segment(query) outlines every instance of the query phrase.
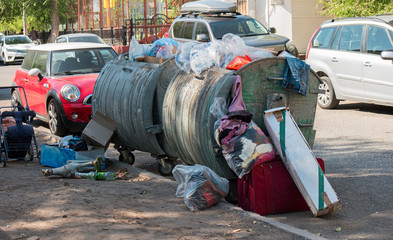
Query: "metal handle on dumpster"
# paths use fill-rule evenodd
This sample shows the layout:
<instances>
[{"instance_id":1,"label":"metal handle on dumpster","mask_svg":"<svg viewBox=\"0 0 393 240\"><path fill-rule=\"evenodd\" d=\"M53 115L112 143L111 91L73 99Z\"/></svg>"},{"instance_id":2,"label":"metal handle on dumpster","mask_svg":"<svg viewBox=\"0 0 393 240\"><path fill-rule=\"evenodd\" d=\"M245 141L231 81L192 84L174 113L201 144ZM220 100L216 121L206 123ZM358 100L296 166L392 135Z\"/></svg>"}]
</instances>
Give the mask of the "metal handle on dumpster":
<instances>
[{"instance_id":1,"label":"metal handle on dumpster","mask_svg":"<svg viewBox=\"0 0 393 240\"><path fill-rule=\"evenodd\" d=\"M313 127L313 123L301 123L296 125L300 126L298 127Z\"/></svg>"},{"instance_id":2,"label":"metal handle on dumpster","mask_svg":"<svg viewBox=\"0 0 393 240\"><path fill-rule=\"evenodd\" d=\"M124 67L121 69L125 72L132 73L133 71L133 69L125 67Z\"/></svg>"},{"instance_id":3,"label":"metal handle on dumpster","mask_svg":"<svg viewBox=\"0 0 393 240\"><path fill-rule=\"evenodd\" d=\"M267 76L266 79L269 80L283 81L285 79L283 77L279 77Z\"/></svg>"}]
</instances>

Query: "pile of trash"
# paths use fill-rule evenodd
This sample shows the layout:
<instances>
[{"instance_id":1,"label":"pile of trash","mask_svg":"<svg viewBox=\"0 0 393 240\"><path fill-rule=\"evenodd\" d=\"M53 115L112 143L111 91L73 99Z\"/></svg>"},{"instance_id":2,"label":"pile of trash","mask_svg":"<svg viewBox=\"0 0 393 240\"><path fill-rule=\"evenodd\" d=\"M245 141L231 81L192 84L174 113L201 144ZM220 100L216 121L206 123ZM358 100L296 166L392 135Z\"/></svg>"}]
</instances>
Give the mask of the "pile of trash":
<instances>
[{"instance_id":1,"label":"pile of trash","mask_svg":"<svg viewBox=\"0 0 393 240\"><path fill-rule=\"evenodd\" d=\"M246 64L261 58L273 57L274 55L269 51L258 48L247 46L243 40L239 36L229 33L223 36L222 41L206 42L208 43L193 42L179 43L175 40L168 38L162 38L154 42L151 46L147 44L139 44L137 40L133 37L130 43L129 59L135 61L144 57L154 57L166 59L174 56L177 66L185 72L189 74L192 70L195 74L199 74L213 66L224 68L231 70L237 70Z\"/></svg>"}]
</instances>

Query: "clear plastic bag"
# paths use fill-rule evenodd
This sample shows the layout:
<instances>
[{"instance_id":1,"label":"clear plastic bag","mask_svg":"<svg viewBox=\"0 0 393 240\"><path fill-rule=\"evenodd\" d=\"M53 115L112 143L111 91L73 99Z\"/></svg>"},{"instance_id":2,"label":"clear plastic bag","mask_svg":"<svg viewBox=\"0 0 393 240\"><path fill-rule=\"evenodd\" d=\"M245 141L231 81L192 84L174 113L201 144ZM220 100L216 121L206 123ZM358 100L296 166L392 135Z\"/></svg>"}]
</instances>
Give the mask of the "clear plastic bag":
<instances>
[{"instance_id":1,"label":"clear plastic bag","mask_svg":"<svg viewBox=\"0 0 393 240\"><path fill-rule=\"evenodd\" d=\"M184 197L184 201L187 207L192 211L196 211L204 209L210 207L218 202L228 194L229 190L229 181L226 179L221 177L208 167L197 164L193 166L179 164L173 169L172 173L178 185L176 193L176 197Z\"/></svg>"},{"instance_id":2,"label":"clear plastic bag","mask_svg":"<svg viewBox=\"0 0 393 240\"><path fill-rule=\"evenodd\" d=\"M161 58L169 58L174 55L173 50L174 52L174 47L171 45L165 45L161 47L158 51L156 55L156 57Z\"/></svg>"},{"instance_id":3,"label":"clear plastic bag","mask_svg":"<svg viewBox=\"0 0 393 240\"><path fill-rule=\"evenodd\" d=\"M187 43L183 43L178 46L175 59L176 65L182 70L187 73L190 73L191 69L190 61L191 55L191 50L194 46L198 44L199 43L191 42L185 42Z\"/></svg>"},{"instance_id":4,"label":"clear plastic bag","mask_svg":"<svg viewBox=\"0 0 393 240\"><path fill-rule=\"evenodd\" d=\"M159 39L154 42L149 50L148 55L150 56L154 56L158 57L157 55L160 49L164 46L172 46L172 51L173 49L173 47L178 47L179 44L178 43L176 40L169 38L163 38Z\"/></svg>"},{"instance_id":5,"label":"clear plastic bag","mask_svg":"<svg viewBox=\"0 0 393 240\"><path fill-rule=\"evenodd\" d=\"M190 53L191 54L190 59L190 66L193 72L197 74L200 74L205 70L213 66L214 66L214 62L211 57L209 51L210 43L205 43L201 44L194 45Z\"/></svg>"},{"instance_id":6,"label":"clear plastic bag","mask_svg":"<svg viewBox=\"0 0 393 240\"><path fill-rule=\"evenodd\" d=\"M129 59L135 61L136 58L140 57L144 57L145 55L145 51L143 46L136 40L134 36L133 36L130 42L129 53Z\"/></svg>"},{"instance_id":7,"label":"clear plastic bag","mask_svg":"<svg viewBox=\"0 0 393 240\"><path fill-rule=\"evenodd\" d=\"M258 48L252 47L247 47L246 50L247 57L248 55L252 61L258 60L258 59L274 57L276 55L273 55L270 51Z\"/></svg>"}]
</instances>

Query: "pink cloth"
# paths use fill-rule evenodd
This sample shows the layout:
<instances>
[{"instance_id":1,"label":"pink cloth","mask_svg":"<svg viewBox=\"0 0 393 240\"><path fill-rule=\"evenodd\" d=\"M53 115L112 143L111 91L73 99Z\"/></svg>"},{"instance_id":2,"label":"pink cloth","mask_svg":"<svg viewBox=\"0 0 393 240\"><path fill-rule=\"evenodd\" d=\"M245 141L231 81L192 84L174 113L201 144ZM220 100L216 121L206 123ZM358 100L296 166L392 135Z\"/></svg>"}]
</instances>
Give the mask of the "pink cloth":
<instances>
[{"instance_id":1,"label":"pink cloth","mask_svg":"<svg viewBox=\"0 0 393 240\"><path fill-rule=\"evenodd\" d=\"M222 132L227 129L231 129L231 131L223 140L222 138L221 144L225 146L223 150L224 153L228 153L232 152L235 144L236 139L244 133L250 124L237 119L228 119L228 116L224 116L224 117L220 119L220 124L219 131ZM246 110L245 104L244 103L242 97L241 77L236 75L233 87L233 99L229 108L229 112L239 111Z\"/></svg>"}]
</instances>

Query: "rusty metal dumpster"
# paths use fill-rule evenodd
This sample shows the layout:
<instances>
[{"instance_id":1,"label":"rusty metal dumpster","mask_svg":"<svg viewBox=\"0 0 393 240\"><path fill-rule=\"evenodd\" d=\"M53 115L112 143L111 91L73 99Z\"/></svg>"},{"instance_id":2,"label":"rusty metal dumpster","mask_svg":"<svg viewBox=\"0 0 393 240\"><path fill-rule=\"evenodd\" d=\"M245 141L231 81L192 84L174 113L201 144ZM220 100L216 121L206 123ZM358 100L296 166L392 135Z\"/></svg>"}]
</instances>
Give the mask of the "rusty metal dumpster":
<instances>
[{"instance_id":1,"label":"rusty metal dumpster","mask_svg":"<svg viewBox=\"0 0 393 240\"><path fill-rule=\"evenodd\" d=\"M307 95L303 96L281 86L286 63L286 58L274 57L255 61L243 67L236 72L213 67L197 78L192 72L188 74L180 70L172 58L161 65L117 60L107 65L100 74L93 92L93 112L97 110L105 114L116 121L119 127L116 131L114 142L131 151L136 150L148 152L160 159L170 160L178 157L186 164L201 164L209 167L222 177L235 180L236 176L230 169L217 147L214 138L214 124L216 120L208 110L216 97L224 97L230 104L232 95L231 90L235 75L241 75L242 81L243 99L247 108L253 115L253 119L264 131L263 116L264 110L279 106L288 106L291 112L309 144L313 145L315 134L313 129L317 99L319 80L314 73L310 71ZM161 162L161 166L166 166L166 162Z\"/></svg>"}]
</instances>

